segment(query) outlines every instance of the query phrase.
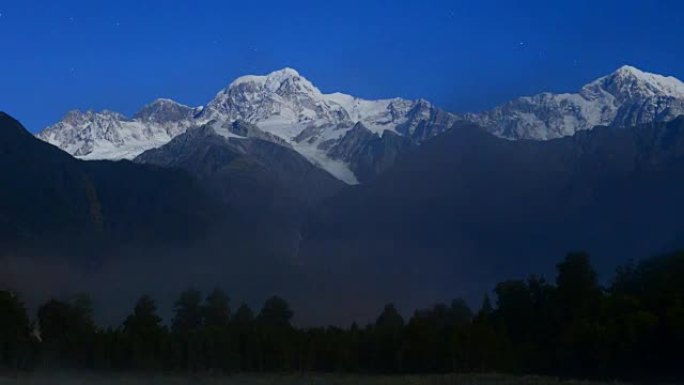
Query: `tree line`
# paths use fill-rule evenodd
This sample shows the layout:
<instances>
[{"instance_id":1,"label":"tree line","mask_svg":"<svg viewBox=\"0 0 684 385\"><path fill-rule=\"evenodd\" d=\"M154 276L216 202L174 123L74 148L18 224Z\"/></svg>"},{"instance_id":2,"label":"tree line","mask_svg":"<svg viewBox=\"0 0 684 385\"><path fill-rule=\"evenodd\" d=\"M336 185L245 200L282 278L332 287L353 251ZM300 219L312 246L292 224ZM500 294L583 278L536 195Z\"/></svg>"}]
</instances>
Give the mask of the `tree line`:
<instances>
[{"instance_id":1,"label":"tree line","mask_svg":"<svg viewBox=\"0 0 684 385\"><path fill-rule=\"evenodd\" d=\"M462 299L420 310L406 320L392 304L386 305L375 321L365 326L296 328L291 324L293 313L285 299L277 297L268 298L256 314L245 303L233 310L226 294L217 288L204 297L198 290L186 290L176 299L173 317L167 326L158 314L155 300L143 295L120 327L100 327L93 321L91 303L85 295L69 301L53 299L40 306L32 322L18 295L10 291L0 291L0 364L8 369L70 368L109 371L159 371L225 373L240 372L301 372L305 371L383 373L503 372L545 374L572 377L611 378L684 378L684 252L655 257L620 267L607 287L601 287L586 253L570 253L557 265L556 281L550 282L539 276L501 282L494 289L494 302L486 295L480 308L473 312Z\"/></svg>"}]
</instances>

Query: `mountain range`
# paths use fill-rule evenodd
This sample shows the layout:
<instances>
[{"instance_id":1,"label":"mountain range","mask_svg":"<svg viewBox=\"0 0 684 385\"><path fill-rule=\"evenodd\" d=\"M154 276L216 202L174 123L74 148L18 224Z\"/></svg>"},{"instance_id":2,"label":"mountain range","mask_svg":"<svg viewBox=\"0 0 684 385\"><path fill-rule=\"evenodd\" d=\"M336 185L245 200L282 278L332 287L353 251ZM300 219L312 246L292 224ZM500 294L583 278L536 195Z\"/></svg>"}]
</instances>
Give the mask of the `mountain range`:
<instances>
[{"instance_id":1,"label":"mountain range","mask_svg":"<svg viewBox=\"0 0 684 385\"><path fill-rule=\"evenodd\" d=\"M524 139L545 140L573 135L579 131L591 129L596 126L611 126L626 127L658 121L668 121L684 113L684 84L678 79L645 72L631 66L623 66L613 73L595 80L582 87L578 93L565 93L561 94L543 93L530 97L521 97L485 113L466 115L466 119L485 127L495 135L510 139Z\"/></svg>"},{"instance_id":2,"label":"mountain range","mask_svg":"<svg viewBox=\"0 0 684 385\"><path fill-rule=\"evenodd\" d=\"M251 123L275 142L292 148L310 161L346 183L368 182L391 165L399 153L447 130L456 122L467 121L478 124L497 136L509 139L546 140L566 136L601 125L612 126L631 126L650 122L671 120L684 112L684 83L675 78L648 73L630 66L623 66L610 75L602 77L582 87L578 93L553 94L547 93L517 99L486 112L458 115L441 110L425 100L407 100L399 98L371 101L340 93L325 94L295 70L287 68L262 76L249 75L238 78L214 97L206 106L192 108L167 99L159 99L144 107L130 119L116 112L70 111L61 121L41 131L37 136L81 159L132 159L147 150L163 145L192 126L211 125L217 133L226 137L244 137L242 133L226 129L237 120Z\"/></svg>"},{"instance_id":3,"label":"mountain range","mask_svg":"<svg viewBox=\"0 0 684 385\"><path fill-rule=\"evenodd\" d=\"M447 130L458 118L454 115L443 111L423 100L392 99L371 101L340 93L324 94L309 81L293 69L287 68L262 76L244 76L235 80L204 107L192 108L162 98L146 106L131 119L117 113L105 111L99 113L70 111L63 120L39 133L38 137L82 159L132 159L146 150L158 147L183 132L190 126L211 125L217 133L226 137L241 137L239 133L227 130L225 126L239 120L257 125L260 130L270 134L300 153L311 162L329 172L339 179L351 184L358 183L350 153L358 149L338 146L343 137L359 123L372 133L370 141L388 131L420 141ZM365 142L356 146L364 146Z\"/></svg>"},{"instance_id":4,"label":"mountain range","mask_svg":"<svg viewBox=\"0 0 684 385\"><path fill-rule=\"evenodd\" d=\"M651 74L626 66L583 87L578 94L545 94L520 98L487 112L462 114L448 113L423 100L392 99L369 101L338 93L325 95L293 69L238 78L203 107L188 107L167 99L156 100L130 118L114 112L69 112L63 120L33 136L9 115L0 115L0 243L3 255L24 255L82 261L92 274L94 259L101 273L89 284L104 291L117 272L135 285L135 293L160 286L149 275L165 276L165 285L223 285L285 295L313 321L346 322L372 314L384 302L400 299L407 308L459 295L477 301L492 283L535 270L544 274L563 253L577 248L592 253L601 273L629 259L683 247L684 137L684 85L677 79ZM29 282L34 270L15 273L15 282ZM119 297L121 290L110 289L110 296Z\"/></svg>"}]
</instances>

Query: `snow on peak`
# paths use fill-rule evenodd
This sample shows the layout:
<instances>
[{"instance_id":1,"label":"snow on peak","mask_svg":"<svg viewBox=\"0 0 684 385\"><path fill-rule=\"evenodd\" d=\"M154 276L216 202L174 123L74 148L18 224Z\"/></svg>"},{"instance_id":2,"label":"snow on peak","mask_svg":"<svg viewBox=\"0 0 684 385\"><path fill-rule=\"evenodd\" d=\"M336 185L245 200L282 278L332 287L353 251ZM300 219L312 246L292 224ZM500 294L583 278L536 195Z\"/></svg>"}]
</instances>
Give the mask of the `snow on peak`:
<instances>
[{"instance_id":1,"label":"snow on peak","mask_svg":"<svg viewBox=\"0 0 684 385\"><path fill-rule=\"evenodd\" d=\"M90 110L86 111L74 110L69 111L62 120L38 133L37 137L60 148L73 155L85 159L111 159L132 158L148 149L160 146L184 131L193 123L192 119L197 110L168 99L158 99L145 106L131 119L120 113L108 110L97 112Z\"/></svg>"},{"instance_id":2,"label":"snow on peak","mask_svg":"<svg viewBox=\"0 0 684 385\"><path fill-rule=\"evenodd\" d=\"M629 65L623 65L614 72L614 74L627 74L636 76L640 76L644 74L645 74L645 72L633 66Z\"/></svg>"},{"instance_id":3,"label":"snow on peak","mask_svg":"<svg viewBox=\"0 0 684 385\"><path fill-rule=\"evenodd\" d=\"M232 82L223 92L228 92L233 89L252 86L258 90L261 89L271 92L277 92L285 83L296 83L300 85L300 91L317 93L321 93L309 80L303 77L294 69L287 67L282 69L274 71L266 75L247 75L239 77Z\"/></svg>"},{"instance_id":4,"label":"snow on peak","mask_svg":"<svg viewBox=\"0 0 684 385\"><path fill-rule=\"evenodd\" d=\"M285 67L281 69L274 71L267 75L265 76L275 79L280 79L281 81L285 79L302 77L301 76L298 71L290 67Z\"/></svg>"},{"instance_id":5,"label":"snow on peak","mask_svg":"<svg viewBox=\"0 0 684 385\"><path fill-rule=\"evenodd\" d=\"M81 122L92 121L99 120L97 121L116 120L127 120L128 118L124 115L120 113L113 111L105 109L101 111L97 112L92 110L87 110L83 111L78 109L74 109L67 112L64 116L62 120L66 122L74 123L75 124Z\"/></svg>"},{"instance_id":6,"label":"snow on peak","mask_svg":"<svg viewBox=\"0 0 684 385\"><path fill-rule=\"evenodd\" d=\"M158 98L145 106L152 106L169 105L173 105L186 106L171 99L167 98Z\"/></svg>"},{"instance_id":7,"label":"snow on peak","mask_svg":"<svg viewBox=\"0 0 684 385\"><path fill-rule=\"evenodd\" d=\"M560 94L544 93L529 97L518 98L492 110L479 114L469 114L468 119L486 127L494 134L509 139L529 139L546 140L575 134L579 130L588 130L600 125L619 126L630 126L657 121L666 121L684 113L684 83L674 77L664 76L643 71L633 66L625 65L608 75L599 78L587 84L577 93L568 93Z\"/></svg>"},{"instance_id":8,"label":"snow on peak","mask_svg":"<svg viewBox=\"0 0 684 385\"><path fill-rule=\"evenodd\" d=\"M84 119L86 112L84 112L78 109L74 109L67 111L67 113L63 116L62 120L65 121L78 121Z\"/></svg>"},{"instance_id":9,"label":"snow on peak","mask_svg":"<svg viewBox=\"0 0 684 385\"><path fill-rule=\"evenodd\" d=\"M332 158L329 151L356 123L361 123L371 131L380 134L388 130L420 141L446 130L457 120L456 116L437 109L425 100L407 100L398 98L381 100L365 100L341 93L325 94L293 68L284 68L265 75L248 75L237 78L202 108L192 108L168 99L158 99L145 106L130 119L119 114L114 118L98 118L90 112L83 116L75 114L74 118L66 118L42 132L37 136L83 159L102 159L133 158L145 150L160 146L192 126L210 124L221 126L240 120L253 124L270 140L292 148L314 163L347 183L356 183L355 177L346 161Z\"/></svg>"},{"instance_id":10,"label":"snow on peak","mask_svg":"<svg viewBox=\"0 0 684 385\"><path fill-rule=\"evenodd\" d=\"M159 98L144 106L134 115L134 119L147 122L155 122L160 124L177 122L187 120L193 117L198 111L197 109L179 103L173 100L164 98Z\"/></svg>"},{"instance_id":11,"label":"snow on peak","mask_svg":"<svg viewBox=\"0 0 684 385\"><path fill-rule=\"evenodd\" d=\"M600 88L610 93L619 98L644 97L663 96L667 97L684 98L684 83L675 77L662 75L646 72L632 66L624 65L611 74L600 78L586 85L584 89L589 90Z\"/></svg>"}]
</instances>

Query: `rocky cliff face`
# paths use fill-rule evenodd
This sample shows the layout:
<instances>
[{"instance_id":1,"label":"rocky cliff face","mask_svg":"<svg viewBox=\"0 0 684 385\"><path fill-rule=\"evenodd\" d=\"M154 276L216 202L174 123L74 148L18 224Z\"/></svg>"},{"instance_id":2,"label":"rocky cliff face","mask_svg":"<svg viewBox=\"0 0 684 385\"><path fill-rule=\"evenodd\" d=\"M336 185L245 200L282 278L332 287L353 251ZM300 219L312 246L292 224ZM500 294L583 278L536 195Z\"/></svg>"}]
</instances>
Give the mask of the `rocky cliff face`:
<instances>
[{"instance_id":1,"label":"rocky cliff face","mask_svg":"<svg viewBox=\"0 0 684 385\"><path fill-rule=\"evenodd\" d=\"M372 132L359 122L354 127L346 132L344 136L331 147L328 153L332 158L345 161L361 183L365 183L371 181L380 174L392 167L400 155L404 154L418 144L409 137L400 135L392 131L385 131L381 135Z\"/></svg>"}]
</instances>

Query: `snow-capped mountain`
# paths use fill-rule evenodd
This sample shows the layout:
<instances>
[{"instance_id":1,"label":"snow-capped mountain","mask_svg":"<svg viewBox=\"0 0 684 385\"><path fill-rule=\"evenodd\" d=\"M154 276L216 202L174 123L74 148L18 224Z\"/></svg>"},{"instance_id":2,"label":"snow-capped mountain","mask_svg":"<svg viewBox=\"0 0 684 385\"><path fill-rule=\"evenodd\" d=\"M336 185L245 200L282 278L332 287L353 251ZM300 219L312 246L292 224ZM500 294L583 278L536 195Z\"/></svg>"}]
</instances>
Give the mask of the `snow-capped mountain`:
<instances>
[{"instance_id":1,"label":"snow-capped mountain","mask_svg":"<svg viewBox=\"0 0 684 385\"><path fill-rule=\"evenodd\" d=\"M308 80L289 67L263 76L246 75L235 80L204 107L194 109L166 99L161 99L145 107L131 119L112 112L70 112L63 120L39 133L38 137L78 157L85 159L104 159L133 158L148 149L159 147L190 127L208 124L224 136L239 136L232 125L235 121L242 121L256 125L261 131L283 141L311 161L347 183L358 183L347 156L341 156L339 148L334 151L337 156L329 155L336 145L355 124L360 123L370 131L380 135L387 130L420 142L449 128L458 120L457 116L438 109L425 100L386 99L382 100L366 100L340 93L324 94Z\"/></svg>"},{"instance_id":2,"label":"snow-capped mountain","mask_svg":"<svg viewBox=\"0 0 684 385\"><path fill-rule=\"evenodd\" d=\"M466 119L484 126L491 132L498 136L510 139L527 139L544 140L573 135L578 131L590 129L598 125L613 126L630 126L657 121L668 121L684 113L684 84L678 79L645 72L630 66L623 66L610 75L600 78L586 85L577 93L554 94L544 93L529 97L521 97L484 113L466 115Z\"/></svg>"},{"instance_id":3,"label":"snow-capped mountain","mask_svg":"<svg viewBox=\"0 0 684 385\"><path fill-rule=\"evenodd\" d=\"M356 183L358 179L346 156L333 156L335 147L355 124L360 123L372 132L381 134L385 131L391 131L419 141L435 135L449 128L458 118L454 115L443 111L423 100L412 101L398 98L381 100L366 100L340 93L324 94L309 81L290 67L262 76L246 76L238 78L212 100L197 117L197 122L231 122L239 119L256 125L263 131L284 139L309 160L327 170L340 179L349 183Z\"/></svg>"},{"instance_id":4,"label":"snow-capped mountain","mask_svg":"<svg viewBox=\"0 0 684 385\"><path fill-rule=\"evenodd\" d=\"M88 111L84 112L76 110L69 111L62 120L39 133L37 137L60 148L77 157L84 159L112 159L133 158L146 150L157 147L166 143L177 135L183 132L194 123L193 118L201 109L188 107L167 99L159 99L144 107L131 119L119 113L106 110L99 112Z\"/></svg>"},{"instance_id":5,"label":"snow-capped mountain","mask_svg":"<svg viewBox=\"0 0 684 385\"><path fill-rule=\"evenodd\" d=\"M366 100L340 93L324 93L293 69L287 68L262 76L249 75L237 78L203 107L192 108L167 99L160 99L142 108L132 119L111 111L93 112L71 111L58 123L39 133L38 137L80 158L87 159L132 159L147 150L161 146L193 126L208 125L224 137L256 137L292 148L339 179L351 184L366 181L388 168L403 150L443 132L464 119L479 124L495 135L509 139L525 139L544 140L566 136L601 125L616 126L630 126L656 121L668 121L684 113L684 84L676 78L647 73L630 66L623 66L612 74L600 78L586 85L577 93L554 94L546 93L516 99L487 112L458 116L441 110L424 100L389 99L379 100Z\"/></svg>"},{"instance_id":6,"label":"snow-capped mountain","mask_svg":"<svg viewBox=\"0 0 684 385\"><path fill-rule=\"evenodd\" d=\"M455 116L434 108L429 102L422 100L412 101L398 98L372 101L357 98L342 93L324 94L309 81L293 69L286 68L264 76L246 76L238 78L216 96L206 107L199 116L200 120L208 120L230 121L240 119L257 124L267 131L280 134L297 142L320 143L332 138L336 139L340 136L338 131L348 129L359 122L374 132L381 133L388 129L410 136L416 134L416 128L422 123L440 119L441 125L447 125ZM421 133L417 136L428 137L436 133Z\"/></svg>"}]
</instances>

